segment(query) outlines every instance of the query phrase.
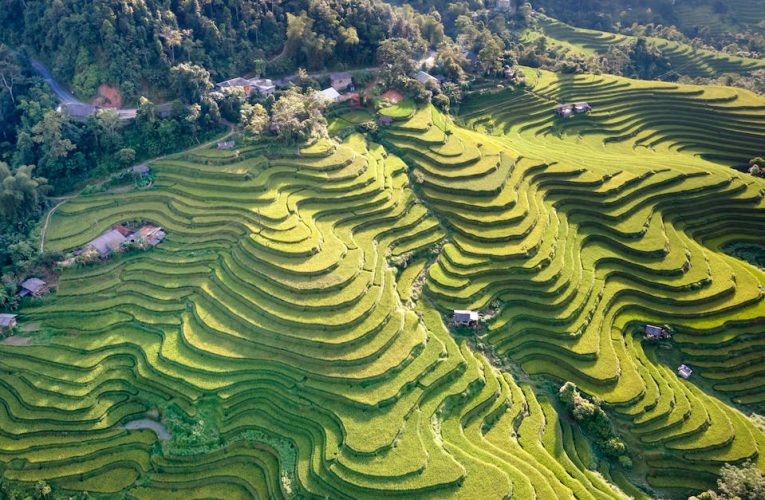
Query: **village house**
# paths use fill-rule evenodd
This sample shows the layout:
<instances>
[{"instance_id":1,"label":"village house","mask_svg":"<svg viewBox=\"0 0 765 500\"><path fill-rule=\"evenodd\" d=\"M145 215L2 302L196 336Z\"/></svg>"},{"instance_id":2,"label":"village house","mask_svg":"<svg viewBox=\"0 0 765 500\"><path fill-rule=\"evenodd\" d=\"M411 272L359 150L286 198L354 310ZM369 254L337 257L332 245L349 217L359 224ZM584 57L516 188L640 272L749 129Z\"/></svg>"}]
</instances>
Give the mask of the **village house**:
<instances>
[{"instance_id":1,"label":"village house","mask_svg":"<svg viewBox=\"0 0 765 500\"><path fill-rule=\"evenodd\" d=\"M585 102L579 102L574 104L574 112L577 113L586 113L591 111L592 107L589 103Z\"/></svg>"},{"instance_id":2,"label":"village house","mask_svg":"<svg viewBox=\"0 0 765 500\"><path fill-rule=\"evenodd\" d=\"M574 110L572 105L565 104L567 105L562 105L557 107L555 111L557 115L558 115L564 118L567 118L573 115Z\"/></svg>"},{"instance_id":3,"label":"village house","mask_svg":"<svg viewBox=\"0 0 765 500\"><path fill-rule=\"evenodd\" d=\"M572 104L564 104L557 107L555 111L558 115L562 117L567 118L575 114L581 114L590 112L592 110L592 106L586 102L579 102Z\"/></svg>"},{"instance_id":4,"label":"village house","mask_svg":"<svg viewBox=\"0 0 765 500\"><path fill-rule=\"evenodd\" d=\"M330 74L330 81L331 87L338 91L351 90L353 86L352 75L350 72L336 72Z\"/></svg>"},{"instance_id":5,"label":"village house","mask_svg":"<svg viewBox=\"0 0 765 500\"><path fill-rule=\"evenodd\" d=\"M669 332L665 329L661 327L647 324L644 328L644 338L651 340L663 340L669 338L670 336Z\"/></svg>"},{"instance_id":6,"label":"village house","mask_svg":"<svg viewBox=\"0 0 765 500\"><path fill-rule=\"evenodd\" d=\"M90 242L85 246L94 248L101 257L106 257L114 252L120 251L124 242L127 240L123 229L112 228Z\"/></svg>"},{"instance_id":7,"label":"village house","mask_svg":"<svg viewBox=\"0 0 765 500\"><path fill-rule=\"evenodd\" d=\"M438 85L438 79L426 72L420 70L415 74L414 78L425 86L429 82L435 85Z\"/></svg>"},{"instance_id":8,"label":"village house","mask_svg":"<svg viewBox=\"0 0 765 500\"><path fill-rule=\"evenodd\" d=\"M334 87L330 87L319 92L320 97L330 102L339 102L341 95Z\"/></svg>"},{"instance_id":9,"label":"village house","mask_svg":"<svg viewBox=\"0 0 765 500\"><path fill-rule=\"evenodd\" d=\"M512 0L497 0L496 7L495 5L495 10L505 12L513 10L513 7Z\"/></svg>"},{"instance_id":10,"label":"village house","mask_svg":"<svg viewBox=\"0 0 765 500\"><path fill-rule=\"evenodd\" d=\"M516 72L517 71L509 66L505 66L503 70L504 78L508 80L510 80L515 77Z\"/></svg>"},{"instance_id":11,"label":"village house","mask_svg":"<svg viewBox=\"0 0 765 500\"><path fill-rule=\"evenodd\" d=\"M141 165L136 165L131 168L132 175L139 178L148 176L150 172L150 168L145 164L139 164Z\"/></svg>"},{"instance_id":12,"label":"village house","mask_svg":"<svg viewBox=\"0 0 765 500\"><path fill-rule=\"evenodd\" d=\"M233 149L235 145L235 141L234 140L230 140L228 141L218 142L216 146L218 150L229 150Z\"/></svg>"},{"instance_id":13,"label":"village house","mask_svg":"<svg viewBox=\"0 0 765 500\"><path fill-rule=\"evenodd\" d=\"M453 310L453 321L455 325L466 326L473 326L478 323L479 316L477 311L465 310Z\"/></svg>"},{"instance_id":14,"label":"village house","mask_svg":"<svg viewBox=\"0 0 765 500\"><path fill-rule=\"evenodd\" d=\"M393 122L394 121L392 117L380 115L378 118L378 121L379 125L384 126L390 126Z\"/></svg>"},{"instance_id":15,"label":"village house","mask_svg":"<svg viewBox=\"0 0 765 500\"><path fill-rule=\"evenodd\" d=\"M275 93L276 86L271 79L256 79L251 81L251 85L258 93L262 97L266 97Z\"/></svg>"},{"instance_id":16,"label":"village house","mask_svg":"<svg viewBox=\"0 0 765 500\"><path fill-rule=\"evenodd\" d=\"M679 376L684 379L689 379L693 372L691 368L684 364L682 364L678 367L677 371L678 375Z\"/></svg>"},{"instance_id":17,"label":"village house","mask_svg":"<svg viewBox=\"0 0 765 500\"><path fill-rule=\"evenodd\" d=\"M32 277L34 278L29 278L20 284L20 289L19 296L22 297L30 296L37 297L41 297L49 292L49 288L45 281L38 278Z\"/></svg>"},{"instance_id":18,"label":"village house","mask_svg":"<svg viewBox=\"0 0 765 500\"><path fill-rule=\"evenodd\" d=\"M0 314L0 331L9 330L17 326L17 315L13 314Z\"/></svg>"},{"instance_id":19,"label":"village house","mask_svg":"<svg viewBox=\"0 0 765 500\"><path fill-rule=\"evenodd\" d=\"M73 102L63 102L57 108L57 110L60 114L68 116L76 120L84 120L91 116L95 116L97 109L95 106L83 103Z\"/></svg>"},{"instance_id":20,"label":"village house","mask_svg":"<svg viewBox=\"0 0 765 500\"><path fill-rule=\"evenodd\" d=\"M215 88L222 89L228 89L238 87L244 88L246 95L250 93L252 89L252 85L250 80L241 77L237 77L232 79L217 83Z\"/></svg>"},{"instance_id":21,"label":"village house","mask_svg":"<svg viewBox=\"0 0 765 500\"><path fill-rule=\"evenodd\" d=\"M166 234L161 227L152 225L145 225L127 237L125 242L128 244L134 243L138 244L141 248L152 247L157 246L166 236Z\"/></svg>"}]
</instances>

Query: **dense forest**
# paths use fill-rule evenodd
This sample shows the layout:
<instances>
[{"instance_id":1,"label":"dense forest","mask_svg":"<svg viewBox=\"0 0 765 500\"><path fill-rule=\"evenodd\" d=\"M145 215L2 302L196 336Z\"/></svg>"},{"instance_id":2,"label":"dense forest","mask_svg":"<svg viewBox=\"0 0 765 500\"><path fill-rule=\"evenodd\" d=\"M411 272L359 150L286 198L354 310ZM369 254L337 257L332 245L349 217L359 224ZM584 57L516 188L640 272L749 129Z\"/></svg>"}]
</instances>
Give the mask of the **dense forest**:
<instances>
[{"instance_id":1,"label":"dense forest","mask_svg":"<svg viewBox=\"0 0 765 500\"><path fill-rule=\"evenodd\" d=\"M92 0L63 0L27 3L22 0L9 0L0 14L1 40L11 46L23 45L48 60L56 76L71 83L76 93L91 97L100 83L107 82L117 85L129 102L148 90L167 89L170 68L179 62L186 61L205 67L217 78L222 79L258 68L273 73L285 73L301 65L311 69L341 65L358 66L372 64L377 44L385 38L397 35L415 40L420 33L413 16L407 16L385 3L370 0L226 1L162 1L158 0L97 2Z\"/></svg>"}]
</instances>

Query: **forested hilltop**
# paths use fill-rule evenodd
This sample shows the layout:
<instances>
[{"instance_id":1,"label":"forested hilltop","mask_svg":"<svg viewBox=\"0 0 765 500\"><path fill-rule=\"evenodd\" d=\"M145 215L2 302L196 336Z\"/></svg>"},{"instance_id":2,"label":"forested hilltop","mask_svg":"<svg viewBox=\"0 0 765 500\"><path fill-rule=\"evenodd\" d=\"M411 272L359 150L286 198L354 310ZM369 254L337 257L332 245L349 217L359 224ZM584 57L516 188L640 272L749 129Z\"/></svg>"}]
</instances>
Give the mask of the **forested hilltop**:
<instances>
[{"instance_id":1,"label":"forested hilltop","mask_svg":"<svg viewBox=\"0 0 765 500\"><path fill-rule=\"evenodd\" d=\"M60 0L52 2L26 2L22 0L8 0L0 13L0 40L11 46L24 45L50 62L54 74L71 83L77 94L92 96L99 84L106 82L118 85L127 100L134 100L148 89L157 93L168 86L170 68L180 62L189 61L207 68L218 78L256 70L283 73L301 66L312 69L341 64L356 66L372 64L376 48L383 39L400 36L415 40L427 19L397 11L386 3L370 0L300 0L294 1L236 0L208 2L199 1L121 0L106 2L91 0Z\"/></svg>"}]
</instances>

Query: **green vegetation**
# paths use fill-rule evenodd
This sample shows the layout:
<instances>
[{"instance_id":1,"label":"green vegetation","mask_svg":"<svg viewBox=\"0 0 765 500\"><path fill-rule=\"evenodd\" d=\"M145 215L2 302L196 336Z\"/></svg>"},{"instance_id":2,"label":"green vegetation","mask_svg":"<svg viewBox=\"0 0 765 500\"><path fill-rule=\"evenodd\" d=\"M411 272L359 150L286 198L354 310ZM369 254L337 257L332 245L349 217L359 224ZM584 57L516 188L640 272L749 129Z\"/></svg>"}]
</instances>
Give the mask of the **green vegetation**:
<instances>
[{"instance_id":1,"label":"green vegetation","mask_svg":"<svg viewBox=\"0 0 765 500\"><path fill-rule=\"evenodd\" d=\"M59 112L24 52L0 47L0 282L0 308L18 313L18 324L0 341L0 497L19 498L487 498L760 498L765 467L765 429L755 413L765 411L765 271L762 264L765 227L765 98L747 89L687 83L729 77L755 90L762 67L755 36L744 36L748 54L716 50L667 25L614 26L610 8L593 30L572 26L523 5L417 1L400 7L372 1L176 3L71 1L29 5L13 0L0 16L3 41L34 50L84 94L106 81L140 104L135 119L125 123L110 111L79 121ZM247 95L244 86L211 94L213 80L225 73L370 66L354 82L360 95L332 105L318 96L329 75L300 70L270 96ZM167 236L155 247L98 258L95 247L83 252L76 267L53 264L117 224L139 222L160 226ZM15 284L33 274L55 282L53 295L19 299ZM426 55L448 82L415 74ZM454 310L478 311L478 324L461 328ZM652 342L645 325L666 325L672 338ZM178 99L162 107L139 95L144 91ZM675 12L658 0L651 23Z\"/></svg>"},{"instance_id":2,"label":"green vegetation","mask_svg":"<svg viewBox=\"0 0 765 500\"><path fill-rule=\"evenodd\" d=\"M764 222L760 180L718 163L753 157L765 134L765 101L745 92L640 82L610 77L573 77L540 72L533 88L466 98L457 123L429 105L417 108L409 101L384 110L397 121L380 131L381 145L353 133L339 145L323 138L306 147L276 146L267 138L226 150L199 149L152 163L152 190L81 195L54 213L47 241L52 252L77 247L115 223L140 217L162 225L169 237L151 252L125 255L91 268L63 271L55 300L22 307L21 324L36 323L53 333L45 344L0 347L9 370L5 428L12 437L2 447L7 479L29 482L47 480L57 488L158 497L169 487L192 494L222 482L232 496L309 494L359 498L385 494L474 497L487 494L486 483L497 495L615 497L653 489L676 497L713 486L717 466L753 459L759 468L765 436L734 404L759 408L761 385L754 383L763 344L752 334L762 313L762 272L717 250ZM498 308L488 321L489 359L471 349L470 338L450 336L442 315L456 308L486 309ZM673 355L695 368L693 381L680 381L657 350L640 342L644 322L673 325ZM150 431L122 431L119 424L139 417L154 407L173 437L162 447ZM559 416L552 402L558 396L541 382L547 377L572 381L585 394L570 398L572 419ZM591 101L592 114L565 120L553 118L554 99ZM655 106L639 105L643 89L659 101ZM519 367L507 370L495 359L512 359ZM76 462L55 459L78 448ZM665 109L676 109L670 119L659 119ZM643 457L630 469L629 455Z\"/></svg>"}]
</instances>

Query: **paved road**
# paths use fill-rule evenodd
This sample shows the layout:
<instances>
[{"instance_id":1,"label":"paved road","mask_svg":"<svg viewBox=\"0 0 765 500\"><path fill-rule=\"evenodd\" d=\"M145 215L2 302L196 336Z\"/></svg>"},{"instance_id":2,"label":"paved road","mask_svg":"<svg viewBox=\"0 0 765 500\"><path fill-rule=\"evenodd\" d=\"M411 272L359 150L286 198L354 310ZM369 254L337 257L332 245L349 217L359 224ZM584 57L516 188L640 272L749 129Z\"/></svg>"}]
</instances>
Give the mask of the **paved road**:
<instances>
[{"instance_id":1,"label":"paved road","mask_svg":"<svg viewBox=\"0 0 765 500\"><path fill-rule=\"evenodd\" d=\"M41 63L35 60L31 60L31 63L34 69L40 74L60 100L64 103L79 103L81 102L63 87L60 83L55 80L49 70Z\"/></svg>"},{"instance_id":2,"label":"paved road","mask_svg":"<svg viewBox=\"0 0 765 500\"><path fill-rule=\"evenodd\" d=\"M90 106L90 104L79 100L59 83L42 63L32 58L31 63L33 67L43 78L48 84L59 99L65 104L78 104ZM135 118L137 113L137 108L120 108L115 110L121 120L129 120ZM422 65L428 68L433 66L436 52L431 50L422 58L418 61L418 65ZM298 75L294 74L276 80L280 85L296 79ZM332 72L328 70L308 74L312 78L320 78ZM380 69L376 67L368 67L352 70L355 71L368 71L375 72Z\"/></svg>"},{"instance_id":3,"label":"paved road","mask_svg":"<svg viewBox=\"0 0 765 500\"><path fill-rule=\"evenodd\" d=\"M46 82L62 103L67 104L78 104L89 106L90 104L79 100L59 83L45 66L40 62L35 60L31 60L32 66ZM115 110L120 118L124 120L135 118L137 112L137 108L120 108Z\"/></svg>"}]
</instances>

